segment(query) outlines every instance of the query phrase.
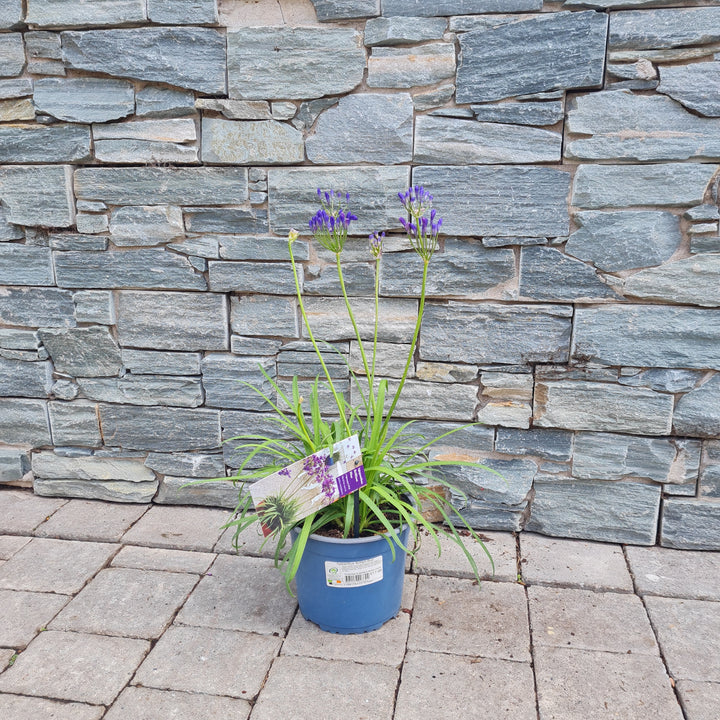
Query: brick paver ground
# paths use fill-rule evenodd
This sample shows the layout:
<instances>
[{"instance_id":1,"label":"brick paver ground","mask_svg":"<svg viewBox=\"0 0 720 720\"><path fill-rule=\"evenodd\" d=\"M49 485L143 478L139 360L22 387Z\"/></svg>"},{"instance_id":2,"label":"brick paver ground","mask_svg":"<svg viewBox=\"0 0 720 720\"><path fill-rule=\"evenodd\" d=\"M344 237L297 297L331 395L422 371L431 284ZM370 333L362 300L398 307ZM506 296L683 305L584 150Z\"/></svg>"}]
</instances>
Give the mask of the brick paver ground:
<instances>
[{"instance_id":1,"label":"brick paver ground","mask_svg":"<svg viewBox=\"0 0 720 720\"><path fill-rule=\"evenodd\" d=\"M496 575L477 586L451 546L438 558L428 542L408 569L401 613L382 628L368 635L340 636L323 632L303 618L256 538L249 537L237 557L221 527L228 514L207 508L145 506L40 498L25 490L0 488L0 718L78 720L286 720L412 720L416 719L525 720L718 720L720 716L720 554L631 547L494 532L486 536L496 561ZM490 575L490 564L481 552L475 554L482 577Z\"/></svg>"}]
</instances>

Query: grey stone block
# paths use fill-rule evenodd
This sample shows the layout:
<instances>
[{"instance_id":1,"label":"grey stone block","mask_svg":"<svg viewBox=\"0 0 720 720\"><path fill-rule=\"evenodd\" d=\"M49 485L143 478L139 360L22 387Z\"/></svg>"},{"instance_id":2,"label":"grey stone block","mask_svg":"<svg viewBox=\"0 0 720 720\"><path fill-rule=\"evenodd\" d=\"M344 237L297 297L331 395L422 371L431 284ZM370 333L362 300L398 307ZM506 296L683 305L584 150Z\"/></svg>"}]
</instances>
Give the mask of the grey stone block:
<instances>
[{"instance_id":1,"label":"grey stone block","mask_svg":"<svg viewBox=\"0 0 720 720\"><path fill-rule=\"evenodd\" d=\"M50 247L55 250L62 251L103 251L107 249L108 245L108 239L105 235L96 236L77 233L59 233L50 235Z\"/></svg>"},{"instance_id":2,"label":"grey stone block","mask_svg":"<svg viewBox=\"0 0 720 720\"><path fill-rule=\"evenodd\" d=\"M675 498L664 500L663 507L660 544L666 547L689 550L720 550L720 505L711 501Z\"/></svg>"},{"instance_id":3,"label":"grey stone block","mask_svg":"<svg viewBox=\"0 0 720 720\"><path fill-rule=\"evenodd\" d=\"M36 477L33 483L33 489L36 495L51 497L76 498L121 503L139 503L146 504L151 502L157 491L158 484L156 480L144 482L131 482L111 480L56 479Z\"/></svg>"},{"instance_id":4,"label":"grey stone block","mask_svg":"<svg viewBox=\"0 0 720 720\"><path fill-rule=\"evenodd\" d=\"M179 207L171 206L132 206L117 208L111 212L109 227L113 244L117 246L150 246L163 244L184 237L184 232L182 212Z\"/></svg>"},{"instance_id":5,"label":"grey stone block","mask_svg":"<svg viewBox=\"0 0 720 720\"><path fill-rule=\"evenodd\" d=\"M420 116L417 120L414 159L415 163L442 164L510 164L556 162L560 161L562 138L558 133L516 125L427 116Z\"/></svg>"},{"instance_id":6,"label":"grey stone block","mask_svg":"<svg viewBox=\"0 0 720 720\"><path fill-rule=\"evenodd\" d=\"M35 110L30 98L18 98L20 99L0 100L0 119L4 122L10 121L35 120Z\"/></svg>"},{"instance_id":7,"label":"grey stone block","mask_svg":"<svg viewBox=\"0 0 720 720\"><path fill-rule=\"evenodd\" d=\"M3 402L3 411L0 415L0 435L5 443L38 447L52 444L46 403L40 400L5 398Z\"/></svg>"},{"instance_id":8,"label":"grey stone block","mask_svg":"<svg viewBox=\"0 0 720 720\"><path fill-rule=\"evenodd\" d=\"M547 15L528 16L513 23L502 23L460 34L461 61L458 70L457 103L492 101L513 96L526 95L559 88L599 87L602 81L607 25L607 19L594 12L576 13L557 12Z\"/></svg>"},{"instance_id":9,"label":"grey stone block","mask_svg":"<svg viewBox=\"0 0 720 720\"><path fill-rule=\"evenodd\" d=\"M300 332L297 303L294 297L285 297L266 295L249 295L240 297L232 296L231 301L231 323L232 331L243 335L256 336L271 335L275 336L298 337Z\"/></svg>"},{"instance_id":10,"label":"grey stone block","mask_svg":"<svg viewBox=\"0 0 720 720\"><path fill-rule=\"evenodd\" d=\"M540 0L441 0L429 6L422 0L383 0L383 14L389 16L426 16L467 15L489 13L507 13L540 10L542 6Z\"/></svg>"},{"instance_id":11,"label":"grey stone block","mask_svg":"<svg viewBox=\"0 0 720 720\"><path fill-rule=\"evenodd\" d=\"M319 118L314 133L306 140L307 156L311 162L319 164L374 162L388 165L408 162L412 159L413 147L413 106L411 96L405 92L388 95L364 93L340 98L339 103L322 113Z\"/></svg>"},{"instance_id":12,"label":"grey stone block","mask_svg":"<svg viewBox=\"0 0 720 720\"><path fill-rule=\"evenodd\" d=\"M161 82L210 94L224 94L226 90L225 67L225 37L215 29L196 27L192 28L170 27L148 28L92 30L82 32L66 31L61 34L64 61L68 67L122 77Z\"/></svg>"},{"instance_id":13,"label":"grey stone block","mask_svg":"<svg viewBox=\"0 0 720 720\"><path fill-rule=\"evenodd\" d=\"M271 168L268 172L268 202L270 221L273 231L281 235L293 227L304 228L319 206L316 189L337 190L350 193L350 209L363 208L358 221L351 226L351 233L361 235L383 229L399 227L397 193L399 188L407 187L410 175L408 167L373 167L351 166L342 168Z\"/></svg>"},{"instance_id":14,"label":"grey stone block","mask_svg":"<svg viewBox=\"0 0 720 720\"><path fill-rule=\"evenodd\" d=\"M677 393L690 391L696 386L699 379L703 376L703 372L699 370L655 369L640 371L634 368L628 368L622 370L618 380L622 385L645 386L660 392Z\"/></svg>"},{"instance_id":15,"label":"grey stone block","mask_svg":"<svg viewBox=\"0 0 720 720\"><path fill-rule=\"evenodd\" d=\"M161 351L123 349L122 354L122 361L124 366L134 375L200 375L200 353L165 352Z\"/></svg>"},{"instance_id":16,"label":"grey stone block","mask_svg":"<svg viewBox=\"0 0 720 720\"><path fill-rule=\"evenodd\" d=\"M184 208L185 225L188 232L244 234L250 233L267 234L268 230L267 210L254 208L249 209L221 208ZM245 195L245 199L249 196Z\"/></svg>"},{"instance_id":17,"label":"grey stone block","mask_svg":"<svg viewBox=\"0 0 720 720\"><path fill-rule=\"evenodd\" d=\"M137 376L127 375L121 378L78 378L77 382L83 395L92 400L98 401L139 405L188 407L199 407L203 402L203 393L200 378L177 377L166 375L145 375Z\"/></svg>"},{"instance_id":18,"label":"grey stone block","mask_svg":"<svg viewBox=\"0 0 720 720\"><path fill-rule=\"evenodd\" d=\"M633 593L633 581L630 575L622 548L616 545L545 537L524 531L520 536L521 569L523 581L531 585L551 584L559 586L576 587L598 591Z\"/></svg>"},{"instance_id":19,"label":"grey stone block","mask_svg":"<svg viewBox=\"0 0 720 720\"><path fill-rule=\"evenodd\" d=\"M485 235L549 237L564 236L568 234L567 196L569 188L569 175L564 171L540 167L437 167L421 166L413 169L412 183L422 185L432 193L437 207L444 219L443 232L452 235L481 236ZM481 216L467 211L469 207L483 206ZM462 193L457 193L456 188L464 188Z\"/></svg>"},{"instance_id":20,"label":"grey stone block","mask_svg":"<svg viewBox=\"0 0 720 720\"><path fill-rule=\"evenodd\" d=\"M565 158L582 160L662 161L695 159L710 160L720 158L720 145L716 144L718 121L693 115L669 98L660 95L638 96L627 90L613 90L576 97L571 103L566 128L571 135L582 135L580 139L573 139L565 144Z\"/></svg>"},{"instance_id":21,"label":"grey stone block","mask_svg":"<svg viewBox=\"0 0 720 720\"><path fill-rule=\"evenodd\" d=\"M261 121L237 121L214 118L202 118L202 154L203 162L213 164L290 164L301 163L304 159L304 145L302 133L290 126L273 120Z\"/></svg>"},{"instance_id":22,"label":"grey stone block","mask_svg":"<svg viewBox=\"0 0 720 720\"><path fill-rule=\"evenodd\" d=\"M413 95L413 103L415 110L420 111L428 110L434 108L444 105L449 102L453 98L455 91L455 86L451 84L449 85L442 85L438 88L429 90Z\"/></svg>"},{"instance_id":23,"label":"grey stone block","mask_svg":"<svg viewBox=\"0 0 720 720\"><path fill-rule=\"evenodd\" d=\"M190 505L234 509L238 503L238 489L230 481L206 482L197 484L197 480L184 477L176 477L167 475L159 481L158 491L153 503L169 505Z\"/></svg>"},{"instance_id":24,"label":"grey stone block","mask_svg":"<svg viewBox=\"0 0 720 720\"><path fill-rule=\"evenodd\" d=\"M720 8L713 7L686 9L657 9L646 11L623 11L612 14L608 40L610 50L627 49L650 49L680 47L713 43L720 40Z\"/></svg>"},{"instance_id":25,"label":"grey stone block","mask_svg":"<svg viewBox=\"0 0 720 720\"><path fill-rule=\"evenodd\" d=\"M70 227L74 222L74 210L71 191L72 175L71 167L66 165L36 166L8 165L0 168L0 191L7 221L18 225L54 227Z\"/></svg>"},{"instance_id":26,"label":"grey stone block","mask_svg":"<svg viewBox=\"0 0 720 720\"><path fill-rule=\"evenodd\" d=\"M571 457L573 437L572 433L562 430L535 428L528 430L505 428L498 428L496 437L495 448L497 452L513 455L530 455L558 461L568 461Z\"/></svg>"},{"instance_id":27,"label":"grey stone block","mask_svg":"<svg viewBox=\"0 0 720 720\"><path fill-rule=\"evenodd\" d=\"M87 8L80 6L68 7L60 0L28 0L26 23L42 27L100 26L142 22L146 19L144 3L140 0L103 0L98 3L93 3Z\"/></svg>"},{"instance_id":28,"label":"grey stone block","mask_svg":"<svg viewBox=\"0 0 720 720\"><path fill-rule=\"evenodd\" d=\"M200 98L195 101L194 105L197 109L206 111L219 112L225 117L231 120L269 120L273 119L270 103L264 100L243 100L208 98Z\"/></svg>"},{"instance_id":29,"label":"grey stone block","mask_svg":"<svg viewBox=\"0 0 720 720\"><path fill-rule=\"evenodd\" d=\"M286 239L271 237L259 237L255 235L237 235L233 236L221 236L215 239L219 244L219 254L215 256L230 260L247 260L283 261L289 262L288 244ZM309 244L300 240L293 242L293 255L296 261L309 260Z\"/></svg>"},{"instance_id":30,"label":"grey stone block","mask_svg":"<svg viewBox=\"0 0 720 720\"><path fill-rule=\"evenodd\" d=\"M4 285L22 285L47 286L54 285L54 276L52 266L50 250L42 247L35 247L24 244L12 243L14 244L0 244L0 282Z\"/></svg>"},{"instance_id":31,"label":"grey stone block","mask_svg":"<svg viewBox=\"0 0 720 720\"><path fill-rule=\"evenodd\" d=\"M282 27L232 29L227 36L227 66L229 94L231 98L270 100L275 99L287 100L317 98L349 92L361 82L365 67L365 56L361 34L351 28ZM271 74L266 71L269 66L275 68Z\"/></svg>"},{"instance_id":32,"label":"grey stone block","mask_svg":"<svg viewBox=\"0 0 720 720\"><path fill-rule=\"evenodd\" d=\"M96 159L101 162L123 164L143 163L150 164L159 164L182 163L190 164L199 162L197 147L163 142L139 140L97 140L94 145Z\"/></svg>"},{"instance_id":33,"label":"grey stone block","mask_svg":"<svg viewBox=\"0 0 720 720\"><path fill-rule=\"evenodd\" d=\"M542 305L515 305L511 307L493 303L471 305L451 301L446 304L428 304L425 310L420 357L428 360L449 361L461 355L466 362L486 363L523 364L529 362L562 362L568 357L570 333L570 310L562 306Z\"/></svg>"},{"instance_id":34,"label":"grey stone block","mask_svg":"<svg viewBox=\"0 0 720 720\"><path fill-rule=\"evenodd\" d=\"M565 300L586 301L610 298L619 299L618 294L610 287L601 281L596 272L583 262L571 258L554 248L538 247L523 247L521 252L519 293L521 297L549 301L561 301Z\"/></svg>"},{"instance_id":35,"label":"grey stone block","mask_svg":"<svg viewBox=\"0 0 720 720\"><path fill-rule=\"evenodd\" d=\"M180 476L184 478L213 478L225 475L225 470L222 455L216 454L193 453L171 454L150 452L144 464L159 473L171 476Z\"/></svg>"},{"instance_id":36,"label":"grey stone block","mask_svg":"<svg viewBox=\"0 0 720 720\"><path fill-rule=\"evenodd\" d=\"M367 21L365 25L364 42L366 46L385 45L389 46L407 43L417 43L432 40L441 40L447 27L447 20L439 17L428 18L414 17L407 17L401 18L384 16L373 18Z\"/></svg>"},{"instance_id":37,"label":"grey stone block","mask_svg":"<svg viewBox=\"0 0 720 720\"><path fill-rule=\"evenodd\" d=\"M638 305L634 306L609 306L601 308L578 308L575 317L575 333L573 355L576 359L609 365L631 365L637 367L720 369L720 358L716 355L717 339L720 334L720 321L713 310Z\"/></svg>"},{"instance_id":38,"label":"grey stone block","mask_svg":"<svg viewBox=\"0 0 720 720\"><path fill-rule=\"evenodd\" d=\"M0 11L0 26L4 29L12 29L21 23L24 17L24 9L22 0L8 0Z\"/></svg>"},{"instance_id":39,"label":"grey stone block","mask_svg":"<svg viewBox=\"0 0 720 720\"><path fill-rule=\"evenodd\" d=\"M116 342L106 327L88 327L84 328L52 329L40 330L38 335L53 361L56 371L73 376L98 377L118 374L122 366L120 350Z\"/></svg>"},{"instance_id":40,"label":"grey stone block","mask_svg":"<svg viewBox=\"0 0 720 720\"><path fill-rule=\"evenodd\" d=\"M177 611L195 586L197 578L193 575L126 568L108 568L101 571L55 618L48 629L100 635L154 639L160 636L169 625Z\"/></svg>"},{"instance_id":41,"label":"grey stone block","mask_svg":"<svg viewBox=\"0 0 720 720\"><path fill-rule=\"evenodd\" d=\"M0 447L0 483L7 483L21 480L26 473L30 468L30 463L29 454L25 451L14 448L4 448Z\"/></svg>"},{"instance_id":42,"label":"grey stone block","mask_svg":"<svg viewBox=\"0 0 720 720\"><path fill-rule=\"evenodd\" d=\"M82 402L72 403L55 401L48 404L49 414L54 444L60 446L99 447L102 442L96 405Z\"/></svg>"},{"instance_id":43,"label":"grey stone block","mask_svg":"<svg viewBox=\"0 0 720 720\"><path fill-rule=\"evenodd\" d=\"M628 296L640 298L644 300L657 300L665 303L688 304L713 307L720 307L720 292L717 287L720 279L720 255L708 254L698 254L690 257L665 264L657 268L642 270L626 279L623 286L624 293Z\"/></svg>"},{"instance_id":44,"label":"grey stone block","mask_svg":"<svg viewBox=\"0 0 720 720\"><path fill-rule=\"evenodd\" d=\"M553 125L563 119L564 115L563 101L542 101L538 102L526 101L527 102L497 103L482 105L472 105L472 110L477 120L490 123L507 123L517 125L535 125L544 126Z\"/></svg>"},{"instance_id":45,"label":"grey stone block","mask_svg":"<svg viewBox=\"0 0 720 720\"><path fill-rule=\"evenodd\" d=\"M3 694L0 698L0 711L13 718L25 718L40 717L44 714L59 720L99 720L103 708L82 703L49 700L49 699L7 694ZM12 649L7 653L15 653Z\"/></svg>"},{"instance_id":46,"label":"grey stone block","mask_svg":"<svg viewBox=\"0 0 720 720\"><path fill-rule=\"evenodd\" d=\"M662 163L649 165L580 165L576 173L571 204L587 209L620 208L636 205L667 206L691 206L702 202L709 182L715 171L716 165Z\"/></svg>"},{"instance_id":47,"label":"grey stone block","mask_svg":"<svg viewBox=\"0 0 720 720\"><path fill-rule=\"evenodd\" d=\"M141 463L134 460L121 458L85 456L75 457L67 457L51 452L44 451L33 455L33 471L37 477L52 479L73 479L90 481L95 480L108 480L132 483L141 483L152 482L155 478L153 472Z\"/></svg>"},{"instance_id":48,"label":"grey stone block","mask_svg":"<svg viewBox=\"0 0 720 720\"><path fill-rule=\"evenodd\" d=\"M209 289L214 292L241 292L246 293L256 288L262 288L270 294L291 295L295 292L295 279L289 264L283 264L260 262L239 262L223 260L221 261L209 261L208 266ZM303 283L303 267L298 267L300 288Z\"/></svg>"},{"instance_id":49,"label":"grey stone block","mask_svg":"<svg viewBox=\"0 0 720 720\"><path fill-rule=\"evenodd\" d=\"M25 65L25 54L22 33L3 33L0 37L0 77L12 77L19 76L22 72Z\"/></svg>"},{"instance_id":50,"label":"grey stone block","mask_svg":"<svg viewBox=\"0 0 720 720\"><path fill-rule=\"evenodd\" d=\"M539 427L553 427L574 430L611 431L642 435L668 435L670 430L673 401L671 396L657 393L646 388L635 388L608 383L586 382L574 380L540 381L536 383L534 402L535 425Z\"/></svg>"},{"instance_id":51,"label":"grey stone block","mask_svg":"<svg viewBox=\"0 0 720 720\"><path fill-rule=\"evenodd\" d=\"M248 199L247 168L178 168L141 167L137 168L79 168L75 173L75 189L78 199L99 200L112 205L204 205L212 203L221 205L241 203ZM212 232L213 230L192 228L194 232Z\"/></svg>"},{"instance_id":52,"label":"grey stone block","mask_svg":"<svg viewBox=\"0 0 720 720\"><path fill-rule=\"evenodd\" d=\"M672 213L660 211L623 211L607 212L587 211L578 213L573 217L580 228L570 236L565 248L567 253L586 262L590 262L602 270L612 272L660 264L669 259L679 246L682 239L678 217Z\"/></svg>"},{"instance_id":53,"label":"grey stone block","mask_svg":"<svg viewBox=\"0 0 720 720\"><path fill-rule=\"evenodd\" d=\"M217 0L147 0L147 11L148 19L154 23L166 25L192 25L215 24L218 20Z\"/></svg>"},{"instance_id":54,"label":"grey stone block","mask_svg":"<svg viewBox=\"0 0 720 720\"><path fill-rule=\"evenodd\" d=\"M368 60L368 70L367 85L373 88L410 88L418 86L433 85L455 77L456 69L455 45L445 42L436 42L405 48L374 47Z\"/></svg>"},{"instance_id":55,"label":"grey stone block","mask_svg":"<svg viewBox=\"0 0 720 720\"><path fill-rule=\"evenodd\" d=\"M191 450L215 449L220 446L220 435L219 414L216 410L155 407L101 405L99 409L101 424L106 444L132 449L162 452L171 452Z\"/></svg>"},{"instance_id":56,"label":"grey stone block","mask_svg":"<svg viewBox=\"0 0 720 720\"><path fill-rule=\"evenodd\" d=\"M629 482L562 480L546 478L536 478L534 485L535 493L526 530L548 535L609 542L648 545L655 544L659 513L661 486Z\"/></svg>"},{"instance_id":57,"label":"grey stone block","mask_svg":"<svg viewBox=\"0 0 720 720\"><path fill-rule=\"evenodd\" d=\"M689 109L708 117L720 117L720 103L717 98L720 90L720 62L699 62L681 66L665 66L660 68L660 84L656 91L669 96Z\"/></svg>"},{"instance_id":58,"label":"grey stone block","mask_svg":"<svg viewBox=\"0 0 720 720\"><path fill-rule=\"evenodd\" d=\"M224 350L228 348L227 325L227 304L224 296L213 294L120 291L118 295L118 332L121 345L139 348L186 351L203 350Z\"/></svg>"},{"instance_id":59,"label":"grey stone block","mask_svg":"<svg viewBox=\"0 0 720 720\"><path fill-rule=\"evenodd\" d=\"M88 128L75 125L60 124L49 126L15 124L0 127L0 161L7 163L27 163L48 162L63 163L88 161L90 157L90 133Z\"/></svg>"},{"instance_id":60,"label":"grey stone block","mask_svg":"<svg viewBox=\"0 0 720 720\"><path fill-rule=\"evenodd\" d=\"M380 14L380 4L379 0L312 0L318 18L321 22L330 20L364 18L365 17L374 17Z\"/></svg>"},{"instance_id":61,"label":"grey stone block","mask_svg":"<svg viewBox=\"0 0 720 720\"><path fill-rule=\"evenodd\" d=\"M259 389L266 395L273 398L274 392L269 382L261 372L261 368L273 378L275 374L275 362L264 358L240 357L232 355L211 354L205 357L202 362L203 384L205 391L205 403L209 406L228 408L235 408L260 411L269 409L268 403L251 387L247 386L246 382Z\"/></svg>"},{"instance_id":62,"label":"grey stone block","mask_svg":"<svg viewBox=\"0 0 720 720\"><path fill-rule=\"evenodd\" d=\"M434 717L450 717L461 715L466 707L492 707L496 712L511 715L519 720L533 720L536 714L533 698L533 678L531 670L527 664L503 660L411 651L406 656L402 681L398 693L395 717L399 720L410 720L425 713Z\"/></svg>"},{"instance_id":63,"label":"grey stone block","mask_svg":"<svg viewBox=\"0 0 720 720\"><path fill-rule=\"evenodd\" d=\"M118 123L97 124L93 126L93 139L98 140L134 140L163 141L175 143L193 142L197 139L196 127L193 118L178 118L166 119L148 119L134 120Z\"/></svg>"},{"instance_id":64,"label":"grey stone block","mask_svg":"<svg viewBox=\"0 0 720 720\"><path fill-rule=\"evenodd\" d=\"M34 84L33 100L37 110L64 121L78 123L92 123L105 122L125 117L133 113L135 106L134 88L132 83L122 80L94 78L38 78Z\"/></svg>"},{"instance_id":65,"label":"grey stone block","mask_svg":"<svg viewBox=\"0 0 720 720\"><path fill-rule=\"evenodd\" d=\"M159 87L148 85L137 91L135 96L136 116L141 117L180 117L194 114L195 106L194 94L190 91L186 91L173 88Z\"/></svg>"},{"instance_id":66,"label":"grey stone block","mask_svg":"<svg viewBox=\"0 0 720 720\"><path fill-rule=\"evenodd\" d=\"M661 717L668 720L682 720L683 714L671 687L664 665L658 656L620 654L565 648L539 648L535 654L538 700L541 716L572 717L594 714L599 716L611 712L620 717L639 720L643 715Z\"/></svg>"},{"instance_id":67,"label":"grey stone block","mask_svg":"<svg viewBox=\"0 0 720 720\"><path fill-rule=\"evenodd\" d=\"M510 281L515 277L515 264L513 252L507 249L487 249L477 243L447 240L442 251L434 256L428 275L426 289L427 296L459 296L466 297L481 296L494 287ZM382 295L420 296L423 262L413 251L412 253L387 253L382 257L380 290Z\"/></svg>"},{"instance_id":68,"label":"grey stone block","mask_svg":"<svg viewBox=\"0 0 720 720\"><path fill-rule=\"evenodd\" d=\"M164 691L148 688L129 686L122 692L105 716L109 720L120 720L131 716L139 720L149 720L153 718L176 715L177 720L191 720L204 714L217 717L229 717L244 720L248 717L251 707L246 700L207 695L194 695L184 692ZM79 716L77 720L85 720Z\"/></svg>"},{"instance_id":69,"label":"grey stone block","mask_svg":"<svg viewBox=\"0 0 720 720\"><path fill-rule=\"evenodd\" d=\"M114 310L114 306L111 293L104 291L94 291L80 291L73 294L73 299L75 306L75 319L79 322L107 325L111 325L115 323Z\"/></svg>"},{"instance_id":70,"label":"grey stone block","mask_svg":"<svg viewBox=\"0 0 720 720\"><path fill-rule=\"evenodd\" d=\"M103 233L108 230L108 218L106 214L84 213L78 213L76 216L76 226L79 233L88 234L94 234Z\"/></svg>"},{"instance_id":71,"label":"grey stone block","mask_svg":"<svg viewBox=\"0 0 720 720\"><path fill-rule=\"evenodd\" d=\"M135 670L142 661L150 646L147 641L125 638L113 638L97 635L48 631L41 634L32 645L0 679L0 690L29 695L54 697L63 700L72 700L96 704L110 704L132 677ZM94 683L86 683L89 673L94 677Z\"/></svg>"},{"instance_id":72,"label":"grey stone block","mask_svg":"<svg viewBox=\"0 0 720 720\"><path fill-rule=\"evenodd\" d=\"M16 78L12 79L0 79L0 99L11 99L28 97L33 95L33 80L29 78Z\"/></svg>"}]
</instances>

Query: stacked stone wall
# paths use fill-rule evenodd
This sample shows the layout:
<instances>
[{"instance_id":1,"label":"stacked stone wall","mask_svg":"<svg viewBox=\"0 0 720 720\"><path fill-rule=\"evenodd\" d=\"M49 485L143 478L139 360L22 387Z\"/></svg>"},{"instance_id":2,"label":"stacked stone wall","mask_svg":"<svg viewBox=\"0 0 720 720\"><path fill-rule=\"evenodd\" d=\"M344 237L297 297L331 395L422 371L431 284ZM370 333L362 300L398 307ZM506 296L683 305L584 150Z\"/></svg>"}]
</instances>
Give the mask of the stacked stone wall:
<instances>
[{"instance_id":1,"label":"stacked stone wall","mask_svg":"<svg viewBox=\"0 0 720 720\"><path fill-rule=\"evenodd\" d=\"M420 342L398 418L413 418L431 436L476 420L435 455L476 458L500 473L458 471L452 478L468 496L454 500L477 528L539 531L550 535L687 548L720 548L720 244L718 204L720 153L720 5L717 1L611 0L219 0L7 0L0 10L0 483L31 484L42 495L233 506L237 492L228 482L186 487L190 480L227 475L242 461L228 437L267 429L267 404L239 380L263 385L260 367L283 385L295 374L310 381L319 371L300 321L284 238L290 226L303 227L316 208L316 187L348 190L360 221L346 251L347 281L366 334L371 332L374 267L366 248L366 233L386 229L389 237L381 268L380 364L391 382L400 376L416 313L421 264L400 240L396 193L412 183L428 187L445 222L441 250L434 258ZM358 368L358 352L345 321L331 257L302 237L295 254L314 327ZM328 350L328 363L342 390L357 400L344 360Z\"/></svg>"}]
</instances>

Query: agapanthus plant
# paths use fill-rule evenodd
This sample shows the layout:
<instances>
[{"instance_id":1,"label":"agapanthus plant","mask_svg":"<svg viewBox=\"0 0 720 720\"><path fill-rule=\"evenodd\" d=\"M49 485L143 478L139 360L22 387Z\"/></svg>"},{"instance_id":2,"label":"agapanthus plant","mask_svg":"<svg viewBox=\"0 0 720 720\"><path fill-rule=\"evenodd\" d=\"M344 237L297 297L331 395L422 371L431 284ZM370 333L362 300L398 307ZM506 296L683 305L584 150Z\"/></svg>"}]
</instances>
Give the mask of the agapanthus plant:
<instances>
[{"instance_id":1,"label":"agapanthus plant","mask_svg":"<svg viewBox=\"0 0 720 720\"><path fill-rule=\"evenodd\" d=\"M350 194L332 190L317 190L320 207L308 224L313 238L334 255L339 284L362 361L364 377L347 369L362 399L358 405L351 405L333 380L307 315L293 251L299 232L291 230L288 237L290 261L294 274L297 299L307 334L322 368L322 376L314 380L306 397L302 398L298 377L293 378L289 392L263 371L277 397L271 397L260 388L253 388L275 411L269 417L289 440L256 435L236 437L244 443L238 448L247 454L233 480L243 483L258 479L309 456L307 471L317 475L327 468L316 468L311 458L317 452L330 450L335 443L358 433L367 485L338 501L323 506L297 524L278 522L271 536L276 543L276 564L282 569L288 582L294 577L310 534L332 528L344 537L378 533L410 552L421 528L427 531L440 550L439 536L447 535L461 547L475 575L479 573L466 541L478 542L490 556L476 532L446 499L446 492L433 490L431 486L452 490L454 494L463 495L442 478L443 466L483 467L471 462L429 459L429 451L435 442L443 441L463 426L428 441L412 429L412 421L397 425L391 422L413 361L423 317L429 263L437 248L442 221L432 206L433 197L422 187L416 186L398 195L406 215L399 220L411 248L422 260L423 270L418 314L404 369L395 391L391 393L388 381L375 376L379 320L379 278L385 232L374 233L369 236L370 254L375 262L374 325L371 354L367 352L348 294L342 271L341 256L351 223L358 218L349 208ZM257 520L249 493L241 491L235 518L228 524L236 528L235 540ZM413 540L406 549L399 540L399 528L405 523L411 526ZM427 521L420 509L431 507L444 522L439 526ZM333 399L332 408L322 407L320 390L328 388ZM257 457L272 457L272 461L259 469L252 469Z\"/></svg>"}]
</instances>

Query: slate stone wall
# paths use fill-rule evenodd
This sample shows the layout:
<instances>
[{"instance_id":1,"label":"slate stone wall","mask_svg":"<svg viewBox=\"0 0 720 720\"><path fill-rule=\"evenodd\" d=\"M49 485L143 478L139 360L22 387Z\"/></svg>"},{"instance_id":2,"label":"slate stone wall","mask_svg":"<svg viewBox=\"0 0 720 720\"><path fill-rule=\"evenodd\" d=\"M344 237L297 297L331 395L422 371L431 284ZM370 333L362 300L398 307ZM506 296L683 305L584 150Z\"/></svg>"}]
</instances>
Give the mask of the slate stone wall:
<instances>
[{"instance_id":1,"label":"slate stone wall","mask_svg":"<svg viewBox=\"0 0 720 720\"><path fill-rule=\"evenodd\" d=\"M432 267L427 309L415 362L397 417L420 418L419 428L432 435L478 419L435 454L481 459L507 479L482 471L453 473L469 500L455 499L476 527L685 548L720 548L720 242L717 195L720 140L720 7L714 0L564 0L260 0L96 0L90 3L8 0L0 15L0 483L31 483L39 495L233 506L235 492L227 482L183 488L188 479L222 476L241 461L227 437L263 429L267 405L238 380L262 383L259 364L283 385L295 374L312 379L319 371L299 320L283 236L314 213L316 187L346 189L361 220L347 251L347 279L366 335L371 332L373 273L363 234L385 228L390 236L381 271L380 362L391 382L400 376L417 308L420 265L399 239L397 192L413 182L433 191L447 231ZM358 354L345 320L330 257L303 238L296 249L309 312L321 334L358 365ZM343 360L328 352L329 367L347 395L355 395Z\"/></svg>"}]
</instances>

